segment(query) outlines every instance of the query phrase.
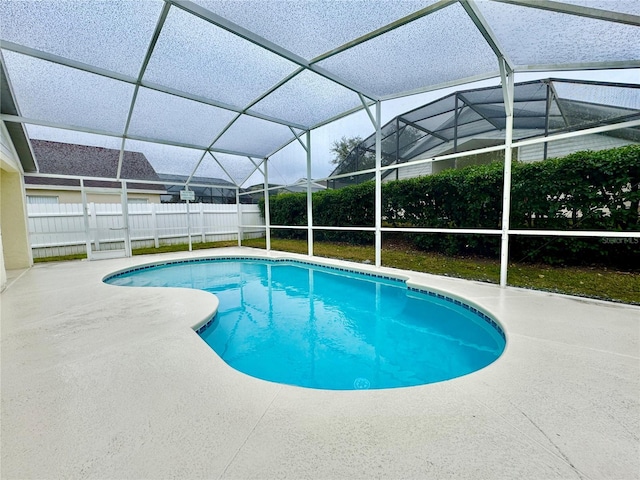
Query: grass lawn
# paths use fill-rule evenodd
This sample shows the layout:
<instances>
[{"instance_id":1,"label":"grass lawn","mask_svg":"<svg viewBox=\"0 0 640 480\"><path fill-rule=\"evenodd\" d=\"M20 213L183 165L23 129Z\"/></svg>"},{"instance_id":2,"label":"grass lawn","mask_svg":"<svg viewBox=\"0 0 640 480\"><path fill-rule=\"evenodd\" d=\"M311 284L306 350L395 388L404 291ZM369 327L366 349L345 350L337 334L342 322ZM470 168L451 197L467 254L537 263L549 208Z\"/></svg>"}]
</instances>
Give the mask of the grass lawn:
<instances>
[{"instance_id":1,"label":"grass lawn","mask_svg":"<svg viewBox=\"0 0 640 480\"><path fill-rule=\"evenodd\" d=\"M640 305L640 272L625 272L598 266L590 267L553 267L546 265L516 263L509 266L508 283L512 286L555 292ZM500 266L498 260L473 257L450 257L439 254L420 251L401 243L383 244L382 259L383 266L492 283L498 283ZM375 263L375 252L373 246L360 246L341 243L315 242L313 251L316 256L360 262ZM305 240L271 239L272 250L307 254L307 244ZM134 249L132 254L137 255L181 251L188 251L188 244L162 246L158 249L152 248ZM237 245L237 240L220 242L194 243L192 249L218 248ZM83 254L60 257L50 257L42 259L35 259L36 262L69 260L87 257ZM244 246L265 248L267 242L263 238L242 241Z\"/></svg>"}]
</instances>

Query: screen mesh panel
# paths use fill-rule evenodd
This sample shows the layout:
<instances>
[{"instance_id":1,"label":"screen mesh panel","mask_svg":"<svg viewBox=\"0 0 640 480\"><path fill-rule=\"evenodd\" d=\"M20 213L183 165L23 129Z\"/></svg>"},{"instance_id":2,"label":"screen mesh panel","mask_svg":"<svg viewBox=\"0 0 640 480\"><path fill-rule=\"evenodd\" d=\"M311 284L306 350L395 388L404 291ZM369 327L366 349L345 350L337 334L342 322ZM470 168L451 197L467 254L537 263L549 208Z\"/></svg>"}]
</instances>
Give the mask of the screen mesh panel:
<instances>
[{"instance_id":1,"label":"screen mesh panel","mask_svg":"<svg viewBox=\"0 0 640 480\"><path fill-rule=\"evenodd\" d=\"M332 117L362 104L356 93L310 71L304 71L296 76L250 109L269 116L283 119L310 127L323 120Z\"/></svg>"},{"instance_id":2,"label":"screen mesh panel","mask_svg":"<svg viewBox=\"0 0 640 480\"><path fill-rule=\"evenodd\" d=\"M479 8L489 23L510 59L517 65L533 65L576 64L590 62L606 62L640 60L640 49L638 49L638 27L595 19L502 3L478 2ZM603 42L604 37L611 41Z\"/></svg>"},{"instance_id":3,"label":"screen mesh panel","mask_svg":"<svg viewBox=\"0 0 640 480\"><path fill-rule=\"evenodd\" d=\"M498 65L495 55L461 6L457 4L452 5L318 63L323 67L336 74L361 86L366 90L382 96L400 92L413 90L429 84L436 85L456 79L497 72Z\"/></svg>"},{"instance_id":4,"label":"screen mesh panel","mask_svg":"<svg viewBox=\"0 0 640 480\"><path fill-rule=\"evenodd\" d=\"M266 156L292 138L293 134L288 127L257 118L246 115L242 115L222 136L213 146L214 149L224 149L232 150L254 156L261 157Z\"/></svg>"},{"instance_id":5,"label":"screen mesh panel","mask_svg":"<svg viewBox=\"0 0 640 480\"><path fill-rule=\"evenodd\" d=\"M215 153L210 154L224 169L231 177L235 184L240 184L256 169L256 165L247 157L239 156L213 152ZM254 162L259 164L259 160Z\"/></svg>"},{"instance_id":6,"label":"screen mesh panel","mask_svg":"<svg viewBox=\"0 0 640 480\"><path fill-rule=\"evenodd\" d=\"M295 70L296 65L248 41L177 8L172 8L168 15L143 79L156 83L239 107L243 107Z\"/></svg>"},{"instance_id":7,"label":"screen mesh panel","mask_svg":"<svg viewBox=\"0 0 640 480\"><path fill-rule=\"evenodd\" d=\"M95 129L122 134L124 129L134 89L132 85L94 74L11 52L2 51L22 115L26 117L66 125Z\"/></svg>"},{"instance_id":8,"label":"screen mesh panel","mask_svg":"<svg viewBox=\"0 0 640 480\"><path fill-rule=\"evenodd\" d=\"M237 115L233 112L179 97L140 87L128 132L128 134L195 145L204 147L208 147L219 132Z\"/></svg>"},{"instance_id":9,"label":"screen mesh panel","mask_svg":"<svg viewBox=\"0 0 640 480\"><path fill-rule=\"evenodd\" d=\"M1 34L3 39L84 63L131 76L137 77L164 2L157 0L134 1L122 0L98 1L52 1L0 1Z\"/></svg>"},{"instance_id":10,"label":"screen mesh panel","mask_svg":"<svg viewBox=\"0 0 640 480\"><path fill-rule=\"evenodd\" d=\"M308 59L315 57L431 4L437 0L416 1L412 0L394 1L340 1L324 0L316 1L282 0L241 1L197 0L196 3L273 42L296 54Z\"/></svg>"},{"instance_id":11,"label":"screen mesh panel","mask_svg":"<svg viewBox=\"0 0 640 480\"><path fill-rule=\"evenodd\" d=\"M146 158L158 174L181 174L190 175L205 152L201 150L192 149L169 145L133 140L127 140L125 143L125 150L135 152L140 152L144 154Z\"/></svg>"}]
</instances>

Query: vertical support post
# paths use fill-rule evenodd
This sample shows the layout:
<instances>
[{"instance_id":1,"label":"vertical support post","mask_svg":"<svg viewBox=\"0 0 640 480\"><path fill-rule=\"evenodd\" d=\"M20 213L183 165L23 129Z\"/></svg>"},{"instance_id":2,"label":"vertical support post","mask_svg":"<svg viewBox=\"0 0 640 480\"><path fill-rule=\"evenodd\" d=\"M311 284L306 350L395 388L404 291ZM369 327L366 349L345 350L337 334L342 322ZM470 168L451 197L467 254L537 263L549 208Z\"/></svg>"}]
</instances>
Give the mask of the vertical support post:
<instances>
[{"instance_id":1,"label":"vertical support post","mask_svg":"<svg viewBox=\"0 0 640 480\"><path fill-rule=\"evenodd\" d=\"M456 92L455 99L454 124L454 140L453 153L457 153L458 143L458 128L459 106L459 98L457 93Z\"/></svg>"},{"instance_id":2,"label":"vertical support post","mask_svg":"<svg viewBox=\"0 0 640 480\"><path fill-rule=\"evenodd\" d=\"M89 223L88 208L86 192L84 186L84 180L80 179L81 194L83 209L83 216L85 232L85 236L87 257L90 261L92 258L92 254L90 228Z\"/></svg>"},{"instance_id":3,"label":"vertical support post","mask_svg":"<svg viewBox=\"0 0 640 480\"><path fill-rule=\"evenodd\" d=\"M190 202L187 198L186 203L187 224L188 244L188 251L192 253L192 247L191 228L190 207ZM189 189L188 185L185 185L185 190L189 191Z\"/></svg>"},{"instance_id":4,"label":"vertical support post","mask_svg":"<svg viewBox=\"0 0 640 480\"><path fill-rule=\"evenodd\" d=\"M151 205L152 209L151 210L151 222L153 226L154 245L156 249L159 248L159 236L158 232L157 213L157 204L153 203Z\"/></svg>"},{"instance_id":5,"label":"vertical support post","mask_svg":"<svg viewBox=\"0 0 640 480\"><path fill-rule=\"evenodd\" d=\"M264 193L265 215L265 223L266 229L265 233L266 239L266 250L269 251L271 250L271 242L270 219L269 192L268 169L268 159L265 159L263 163L264 177Z\"/></svg>"},{"instance_id":6,"label":"vertical support post","mask_svg":"<svg viewBox=\"0 0 640 480\"><path fill-rule=\"evenodd\" d=\"M382 233L381 231L382 221L382 204L381 163L382 162L381 149L382 135L381 130L381 102L376 100L375 123L376 130L375 135L375 267L381 267L381 261Z\"/></svg>"},{"instance_id":7,"label":"vertical support post","mask_svg":"<svg viewBox=\"0 0 640 480\"><path fill-rule=\"evenodd\" d=\"M400 128L399 117L397 117L396 120L396 148L395 163L398 164L399 162L400 139ZM397 168L396 171L397 173Z\"/></svg>"},{"instance_id":8,"label":"vertical support post","mask_svg":"<svg viewBox=\"0 0 640 480\"><path fill-rule=\"evenodd\" d=\"M239 186L236 189L236 195L237 217L237 223L238 235L237 233L238 246L241 247L242 245L242 212L239 191Z\"/></svg>"},{"instance_id":9,"label":"vertical support post","mask_svg":"<svg viewBox=\"0 0 640 480\"><path fill-rule=\"evenodd\" d=\"M311 183L311 134L310 130L307 130L306 135L306 163L307 185L307 217L308 221L307 232L308 252L308 256L313 256L314 252L313 225L313 205Z\"/></svg>"},{"instance_id":10,"label":"vertical support post","mask_svg":"<svg viewBox=\"0 0 640 480\"><path fill-rule=\"evenodd\" d=\"M506 122L505 129L505 153L504 172L503 195L501 246L500 287L506 287L507 281L509 250L509 233L508 235L510 216L511 180L513 125L514 80L512 71L508 71L505 62L501 59L500 65L502 80L502 86L505 103Z\"/></svg>"},{"instance_id":11,"label":"vertical support post","mask_svg":"<svg viewBox=\"0 0 640 480\"><path fill-rule=\"evenodd\" d=\"M545 132L544 136L547 137L549 129L549 120L551 100L551 89L549 84L547 82L546 89L546 97L545 120ZM543 159L546 160L548 156L548 144L546 141L544 144L544 150Z\"/></svg>"},{"instance_id":12,"label":"vertical support post","mask_svg":"<svg viewBox=\"0 0 640 480\"><path fill-rule=\"evenodd\" d=\"M128 202L127 183L124 179L121 182L121 201L122 205L123 227L124 238L125 252L125 257L132 257L132 249L130 235L129 223L128 206Z\"/></svg>"},{"instance_id":13,"label":"vertical support post","mask_svg":"<svg viewBox=\"0 0 640 480\"><path fill-rule=\"evenodd\" d=\"M400 127L400 121L398 116L396 119L396 165L399 165L400 161L400 157L399 153L400 147L400 134L401 136ZM399 180L399 168L395 168L395 174L396 180ZM406 130L406 125L404 126L405 130Z\"/></svg>"}]
</instances>

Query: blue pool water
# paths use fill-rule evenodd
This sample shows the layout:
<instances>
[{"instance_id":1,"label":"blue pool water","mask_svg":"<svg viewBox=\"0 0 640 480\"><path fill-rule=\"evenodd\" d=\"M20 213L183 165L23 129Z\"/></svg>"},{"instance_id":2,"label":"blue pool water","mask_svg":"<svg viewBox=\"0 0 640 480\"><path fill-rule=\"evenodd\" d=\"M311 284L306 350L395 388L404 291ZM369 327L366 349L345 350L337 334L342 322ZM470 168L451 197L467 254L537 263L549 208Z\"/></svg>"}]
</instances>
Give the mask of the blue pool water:
<instances>
[{"instance_id":1,"label":"blue pool water","mask_svg":"<svg viewBox=\"0 0 640 480\"><path fill-rule=\"evenodd\" d=\"M113 285L197 288L213 293L220 299L219 311L209 326L198 331L202 338L230 366L249 375L270 381L313 388L340 390L393 388L433 383L464 375L484 367L499 357L505 346L504 333L490 318L454 300L408 289L404 282L295 262L244 259L181 262L117 274L104 281Z\"/></svg>"}]
</instances>

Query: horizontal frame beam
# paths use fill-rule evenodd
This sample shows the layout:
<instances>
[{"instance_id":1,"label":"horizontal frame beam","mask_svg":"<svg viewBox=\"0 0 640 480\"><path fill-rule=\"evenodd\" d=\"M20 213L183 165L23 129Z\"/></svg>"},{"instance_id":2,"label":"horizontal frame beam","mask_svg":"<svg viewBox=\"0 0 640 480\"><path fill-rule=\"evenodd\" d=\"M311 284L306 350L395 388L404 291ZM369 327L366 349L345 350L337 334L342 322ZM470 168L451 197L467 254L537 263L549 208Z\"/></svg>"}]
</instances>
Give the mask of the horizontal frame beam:
<instances>
[{"instance_id":1,"label":"horizontal frame beam","mask_svg":"<svg viewBox=\"0 0 640 480\"><path fill-rule=\"evenodd\" d=\"M17 53L69 67L89 73L124 82L133 85L139 85L160 92L180 97L185 99L239 113L243 112L243 108L179 90L152 82L147 81L143 79L139 81L137 78L100 68L64 57L28 47L4 40L0 40L0 48ZM255 112L246 112L247 115L288 126L290 126L301 129L306 129L309 127L297 123Z\"/></svg>"},{"instance_id":2,"label":"horizontal frame beam","mask_svg":"<svg viewBox=\"0 0 640 480\"><path fill-rule=\"evenodd\" d=\"M512 147L514 148L518 147L562 140L585 135L601 133L627 128L640 127L640 119L619 123L612 124L564 133L531 139L513 142Z\"/></svg>"},{"instance_id":3,"label":"horizontal frame beam","mask_svg":"<svg viewBox=\"0 0 640 480\"><path fill-rule=\"evenodd\" d=\"M212 147L208 148L203 146L183 143L178 142L135 135L124 135L113 132L105 131L98 129L88 128L29 118L11 115L0 114L0 120L31 125L35 125L93 134L118 138L122 138L153 143L181 147L201 151L208 151L246 157L249 156L257 158L265 158L260 154L252 153Z\"/></svg>"},{"instance_id":4,"label":"horizontal frame beam","mask_svg":"<svg viewBox=\"0 0 640 480\"><path fill-rule=\"evenodd\" d=\"M406 228L402 227L383 227L381 231L386 232L418 233L433 233L472 234L495 235L501 235L503 230L489 229L479 229L457 228L434 228L410 227Z\"/></svg>"},{"instance_id":5,"label":"horizontal frame beam","mask_svg":"<svg viewBox=\"0 0 640 480\"><path fill-rule=\"evenodd\" d=\"M534 236L551 236L574 237L598 237L621 238L640 238L640 231L592 231L570 230L557 231L555 230L509 230L509 234L513 235Z\"/></svg>"},{"instance_id":6,"label":"horizontal frame beam","mask_svg":"<svg viewBox=\"0 0 640 480\"><path fill-rule=\"evenodd\" d=\"M186 185L186 180L183 182L174 181L150 180L123 178L117 179L114 177L94 177L71 175L52 174L40 173L24 173L25 177L62 179L91 181L110 182L116 182L118 183L124 181L128 183L133 183L149 185L156 185L165 186L169 185L174 186L182 186ZM210 188L226 189L230 189L234 190L238 188L236 185L224 185L197 183L189 183L189 186L194 186ZM43 185L38 184L34 184L33 187L43 187ZM32 184L26 184L25 188L31 188Z\"/></svg>"}]
</instances>

